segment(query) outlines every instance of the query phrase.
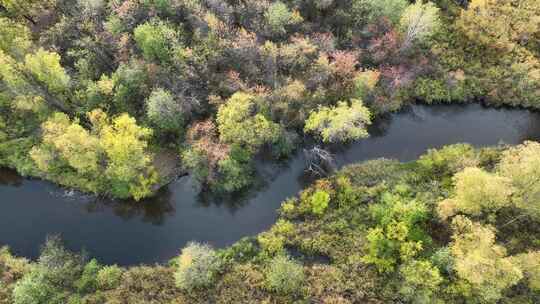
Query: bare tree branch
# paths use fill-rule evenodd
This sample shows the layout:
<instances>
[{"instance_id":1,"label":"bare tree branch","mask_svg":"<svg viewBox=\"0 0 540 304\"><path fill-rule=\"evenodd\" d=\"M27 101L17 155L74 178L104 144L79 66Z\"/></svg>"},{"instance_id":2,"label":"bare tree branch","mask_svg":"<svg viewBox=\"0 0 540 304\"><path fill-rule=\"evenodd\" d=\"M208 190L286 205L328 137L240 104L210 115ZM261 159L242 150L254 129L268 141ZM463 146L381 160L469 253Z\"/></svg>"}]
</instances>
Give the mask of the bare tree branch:
<instances>
[{"instance_id":1,"label":"bare tree branch","mask_svg":"<svg viewBox=\"0 0 540 304\"><path fill-rule=\"evenodd\" d=\"M327 176L335 170L335 164L334 159L331 153L317 146L310 149L303 149L306 163L306 167L305 171L317 176Z\"/></svg>"}]
</instances>

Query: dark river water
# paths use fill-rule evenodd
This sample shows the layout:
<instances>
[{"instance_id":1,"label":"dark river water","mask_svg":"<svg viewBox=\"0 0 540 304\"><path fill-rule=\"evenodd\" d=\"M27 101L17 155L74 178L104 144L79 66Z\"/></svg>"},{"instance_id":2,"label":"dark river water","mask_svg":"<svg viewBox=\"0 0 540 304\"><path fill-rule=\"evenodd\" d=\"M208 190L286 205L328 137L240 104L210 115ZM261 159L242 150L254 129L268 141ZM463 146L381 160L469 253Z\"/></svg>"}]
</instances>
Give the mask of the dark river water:
<instances>
[{"instance_id":1,"label":"dark river water","mask_svg":"<svg viewBox=\"0 0 540 304\"><path fill-rule=\"evenodd\" d=\"M184 177L165 188L155 198L142 202L117 202L71 192L44 181L24 179L9 170L0 170L0 245L7 245L18 255L33 258L37 257L40 245L48 234L59 234L71 250L86 249L90 255L105 263L116 263L122 265L163 262L178 254L180 250L188 241L195 240L209 243L217 247L229 245L245 236L254 235L270 227L276 221L276 210L284 199L296 195L305 185L303 177L304 161L302 153L298 154L283 165L258 164L260 174L264 183L250 194L234 199L214 200L204 199L199 196L189 177ZM457 105L413 106L376 122L370 130L371 137L345 147L334 153L339 166L364 160L382 157L408 161L416 158L428 149L465 141L479 147L499 143L516 144L528 139L540 139L540 114L518 109L492 109L473 104L468 105Z\"/></svg>"}]
</instances>

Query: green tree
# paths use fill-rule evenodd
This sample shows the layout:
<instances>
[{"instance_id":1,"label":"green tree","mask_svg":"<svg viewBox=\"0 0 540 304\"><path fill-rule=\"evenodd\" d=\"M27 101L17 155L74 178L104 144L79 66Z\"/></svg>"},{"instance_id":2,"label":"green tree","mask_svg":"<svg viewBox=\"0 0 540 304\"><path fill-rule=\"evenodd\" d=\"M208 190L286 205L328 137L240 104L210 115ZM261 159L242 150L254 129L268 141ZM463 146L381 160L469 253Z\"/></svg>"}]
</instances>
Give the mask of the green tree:
<instances>
[{"instance_id":1,"label":"green tree","mask_svg":"<svg viewBox=\"0 0 540 304\"><path fill-rule=\"evenodd\" d=\"M537 292L540 291L540 251L530 251L525 253L519 254L511 257L512 263L519 265L523 272L525 278L530 289Z\"/></svg>"},{"instance_id":2,"label":"green tree","mask_svg":"<svg viewBox=\"0 0 540 304\"><path fill-rule=\"evenodd\" d=\"M423 244L429 241L429 237L423 229L428 214L425 205L417 201L395 194L385 192L381 198L381 202L370 206L370 213L375 223L374 227L369 229L367 234L366 253L362 259L366 263L375 265L380 272L392 272L396 270L396 266L409 261L423 249Z\"/></svg>"},{"instance_id":3,"label":"green tree","mask_svg":"<svg viewBox=\"0 0 540 304\"><path fill-rule=\"evenodd\" d=\"M181 255L179 256L177 269L174 275L177 288L178 287L187 290L192 290L198 288L210 287L215 279L218 271L221 266L221 262L213 249L207 245L195 243L189 243L182 251Z\"/></svg>"},{"instance_id":4,"label":"green tree","mask_svg":"<svg viewBox=\"0 0 540 304\"><path fill-rule=\"evenodd\" d=\"M97 290L97 276L102 267L97 261L96 259L91 259L84 267L82 273L78 279L74 283L75 289L76 287L76 292L81 294L92 293Z\"/></svg>"},{"instance_id":5,"label":"green tree","mask_svg":"<svg viewBox=\"0 0 540 304\"><path fill-rule=\"evenodd\" d=\"M0 50L0 79L4 86L4 90L9 92L14 96L21 95L32 94L32 88L29 84L26 78L23 74L17 61L2 50Z\"/></svg>"},{"instance_id":6,"label":"green tree","mask_svg":"<svg viewBox=\"0 0 540 304\"><path fill-rule=\"evenodd\" d=\"M102 290L108 290L116 288L120 284L123 271L121 268L115 265L110 266L106 266L99 270L97 274L96 279L97 287Z\"/></svg>"},{"instance_id":7,"label":"green tree","mask_svg":"<svg viewBox=\"0 0 540 304\"><path fill-rule=\"evenodd\" d=\"M312 210L311 210L313 214L318 215L322 215L328 206L328 205L330 201L330 196L326 191L322 190L317 190L312 196L310 200Z\"/></svg>"},{"instance_id":8,"label":"green tree","mask_svg":"<svg viewBox=\"0 0 540 304\"><path fill-rule=\"evenodd\" d=\"M266 143L273 143L277 141L282 133L279 125L273 122L257 111L257 105L254 96L246 93L238 92L229 98L226 104L222 105L219 109L217 116L217 123L221 141L231 144L237 144L247 148L251 151L255 151L261 146Z\"/></svg>"},{"instance_id":9,"label":"green tree","mask_svg":"<svg viewBox=\"0 0 540 304\"><path fill-rule=\"evenodd\" d=\"M495 244L495 234L493 228L474 223L464 216L456 216L453 220L452 224L454 233L453 234L450 249L455 261L454 269L460 280L458 282L458 289L467 297L477 297L484 301L493 303L500 299L504 290L516 284L524 276L519 266L506 256L506 249L502 246Z\"/></svg>"},{"instance_id":10,"label":"green tree","mask_svg":"<svg viewBox=\"0 0 540 304\"><path fill-rule=\"evenodd\" d=\"M61 242L57 237L48 238L42 249L37 264L32 265L30 272L25 275L21 280L17 282L13 291L14 304L66 304L70 295L77 293L76 284L82 276L86 264L83 256L70 252L64 248Z\"/></svg>"},{"instance_id":11,"label":"green tree","mask_svg":"<svg viewBox=\"0 0 540 304\"><path fill-rule=\"evenodd\" d=\"M9 248L5 247L0 248L0 274L2 277L0 280L0 303L13 303L13 291L14 285L24 277L32 268L31 264L27 259L15 257L10 253Z\"/></svg>"},{"instance_id":12,"label":"green tree","mask_svg":"<svg viewBox=\"0 0 540 304\"><path fill-rule=\"evenodd\" d=\"M515 189L513 199L516 205L526 211L537 219L540 219L540 144L528 141L521 145L507 149L504 153L498 167L498 171L500 175L509 178L514 189Z\"/></svg>"},{"instance_id":13,"label":"green tree","mask_svg":"<svg viewBox=\"0 0 540 304\"><path fill-rule=\"evenodd\" d=\"M24 64L19 62L9 55L0 48L0 79L4 87L5 92L10 94L12 98L30 98L41 97L46 103L55 108L65 112L69 112L69 108L64 102L62 96L69 83L69 78L62 67L59 64L59 59L58 54L40 50L35 54L27 54L24 59L28 61Z\"/></svg>"},{"instance_id":14,"label":"green tree","mask_svg":"<svg viewBox=\"0 0 540 304\"><path fill-rule=\"evenodd\" d=\"M40 82L48 88L50 92L57 94L62 94L66 92L70 83L70 78L64 69L60 64L60 55L40 49L32 54L27 54L25 58L25 68Z\"/></svg>"},{"instance_id":15,"label":"green tree","mask_svg":"<svg viewBox=\"0 0 540 304\"><path fill-rule=\"evenodd\" d=\"M439 8L430 2L424 3L421 1L417 1L417 2L407 7L401 18L400 25L404 38L403 47L408 48L415 43L424 43L438 30L441 24L439 13Z\"/></svg>"},{"instance_id":16,"label":"green tree","mask_svg":"<svg viewBox=\"0 0 540 304\"><path fill-rule=\"evenodd\" d=\"M449 145L439 149L429 149L427 153L421 156L417 162L428 175L434 175L444 177L450 177L468 167L475 167L480 163L473 147L469 144L455 144L453 145Z\"/></svg>"},{"instance_id":17,"label":"green tree","mask_svg":"<svg viewBox=\"0 0 540 304\"><path fill-rule=\"evenodd\" d=\"M170 62L173 50L179 45L177 31L170 25L160 20L154 20L137 26L134 31L134 39L138 46L141 50L145 59L148 60L152 60L164 63Z\"/></svg>"},{"instance_id":18,"label":"green tree","mask_svg":"<svg viewBox=\"0 0 540 304\"><path fill-rule=\"evenodd\" d=\"M37 24L36 15L40 14L42 11L48 7L51 7L57 1L53 0L0 0L0 9L5 10L8 14L10 16L18 18L23 18L33 24Z\"/></svg>"},{"instance_id":19,"label":"green tree","mask_svg":"<svg viewBox=\"0 0 540 304\"><path fill-rule=\"evenodd\" d=\"M152 134L150 129L138 126L135 119L126 114L122 114L100 128L100 144L106 154L108 161L105 173L111 182L111 190L113 194L118 197L128 197L132 195L137 199L147 196L152 192L151 187L156 181L156 174L153 170L151 165L152 159L146 150L147 146L147 140ZM92 112L90 116L100 116L99 112Z\"/></svg>"},{"instance_id":20,"label":"green tree","mask_svg":"<svg viewBox=\"0 0 540 304\"><path fill-rule=\"evenodd\" d=\"M408 5L408 1L404 0L353 0L352 5L352 10L357 23L361 22L368 25L376 23L380 18L385 17L389 19L394 24L398 23L402 14Z\"/></svg>"},{"instance_id":21,"label":"green tree","mask_svg":"<svg viewBox=\"0 0 540 304\"><path fill-rule=\"evenodd\" d=\"M86 191L111 193L113 196L121 198L133 197L137 200L150 195L157 180L157 176L151 164L152 158L147 151L147 140L151 133L150 129L139 127L134 119L125 114L119 116L111 120L102 110L95 110L87 114L93 126L90 131L82 127L77 120L71 121L67 115L62 113L56 113L42 124L42 142L31 149L30 156L43 175L61 184L80 188Z\"/></svg>"},{"instance_id":22,"label":"green tree","mask_svg":"<svg viewBox=\"0 0 540 304\"><path fill-rule=\"evenodd\" d=\"M279 255L270 260L266 275L266 285L268 289L279 294L292 295L299 293L305 278L302 265L301 265L288 257L289 256Z\"/></svg>"},{"instance_id":23,"label":"green tree","mask_svg":"<svg viewBox=\"0 0 540 304\"><path fill-rule=\"evenodd\" d=\"M540 5L538 1L534 0L471 0L466 10L462 10L461 14L456 23L458 27L471 41L502 51L510 51L519 45L529 46L533 50L536 46L540 37L540 25L537 18L540 14Z\"/></svg>"},{"instance_id":24,"label":"green tree","mask_svg":"<svg viewBox=\"0 0 540 304\"><path fill-rule=\"evenodd\" d=\"M367 70L362 72L358 73L354 80L355 90L354 94L356 98L362 100L368 96L368 94L372 93L376 86L379 80L380 76L380 72L373 70Z\"/></svg>"},{"instance_id":25,"label":"green tree","mask_svg":"<svg viewBox=\"0 0 540 304\"><path fill-rule=\"evenodd\" d=\"M84 98L82 98L83 103L80 105L78 105L80 111L88 112L94 109L100 108L105 109L109 106L112 101L112 97L114 93L114 82L111 78L106 75L102 75L99 80L95 81L89 81L86 88L84 92Z\"/></svg>"},{"instance_id":26,"label":"green tree","mask_svg":"<svg viewBox=\"0 0 540 304\"><path fill-rule=\"evenodd\" d=\"M40 271L34 270L17 283L13 291L13 303L18 304L60 304L62 300L66 300L65 298L55 299L52 301L56 294L61 292L56 290L55 286L51 286L50 282L48 282L43 270Z\"/></svg>"},{"instance_id":27,"label":"green tree","mask_svg":"<svg viewBox=\"0 0 540 304\"><path fill-rule=\"evenodd\" d=\"M147 100L146 102L147 112L147 116L151 122L159 128L166 131L180 131L184 124L185 118L183 107L177 100L175 100L171 93L163 89L155 89Z\"/></svg>"},{"instance_id":28,"label":"green tree","mask_svg":"<svg viewBox=\"0 0 540 304\"><path fill-rule=\"evenodd\" d=\"M494 212L503 207L513 205L510 198L513 191L510 179L496 175L475 167L468 167L455 175L453 179L455 186L455 196L440 203L438 211L442 218L446 218L458 212L467 214L477 216L486 211Z\"/></svg>"},{"instance_id":29,"label":"green tree","mask_svg":"<svg viewBox=\"0 0 540 304\"><path fill-rule=\"evenodd\" d=\"M287 5L280 1L278 1L271 4L268 8L264 15L267 23L272 33L279 35L286 33L286 27L290 25L301 23L303 19L298 11L290 11Z\"/></svg>"},{"instance_id":30,"label":"green tree","mask_svg":"<svg viewBox=\"0 0 540 304\"><path fill-rule=\"evenodd\" d=\"M212 191L229 193L239 190L252 183L251 152L236 144L230 145L219 142L216 132L217 129L212 121L208 120L195 123L187 132L187 140L190 145L182 154L182 158L184 166L189 169L197 181L210 187Z\"/></svg>"},{"instance_id":31,"label":"green tree","mask_svg":"<svg viewBox=\"0 0 540 304\"><path fill-rule=\"evenodd\" d=\"M435 300L436 294L438 293L440 284L443 282L443 278L436 267L435 267L428 261L412 260L412 261L400 267L400 274L403 278L403 282L400 289L400 293L402 294L413 303L436 303Z\"/></svg>"},{"instance_id":32,"label":"green tree","mask_svg":"<svg viewBox=\"0 0 540 304\"><path fill-rule=\"evenodd\" d=\"M103 181L99 176L101 168L100 163L103 153L98 138L85 129L76 121L72 122L66 114L62 113L55 113L46 121L42 125L42 143L33 147L30 152L30 156L39 170L48 178L69 186L74 187L78 186L84 190L94 192L99 192Z\"/></svg>"},{"instance_id":33,"label":"green tree","mask_svg":"<svg viewBox=\"0 0 540 304\"><path fill-rule=\"evenodd\" d=\"M4 17L0 17L0 49L14 58L20 59L24 58L24 56L28 51L32 45L31 38L31 34L29 30L26 26Z\"/></svg>"},{"instance_id":34,"label":"green tree","mask_svg":"<svg viewBox=\"0 0 540 304\"><path fill-rule=\"evenodd\" d=\"M111 113L120 114L126 112L133 116L135 116L139 114L143 108L144 102L150 93L149 78L149 74L144 63L142 62L133 60L127 63L122 63L114 73L112 76L114 91L112 99L113 103L112 108L107 110Z\"/></svg>"},{"instance_id":35,"label":"green tree","mask_svg":"<svg viewBox=\"0 0 540 304\"><path fill-rule=\"evenodd\" d=\"M237 146L233 146L230 151L228 156L217 163L217 181L212 184L213 189L219 192L231 193L242 189L253 183L252 175L251 158L250 152Z\"/></svg>"},{"instance_id":36,"label":"green tree","mask_svg":"<svg viewBox=\"0 0 540 304\"><path fill-rule=\"evenodd\" d=\"M369 135L366 129L367 125L371 124L371 114L361 101L353 98L349 104L345 102L338 102L337 107L321 107L316 111L311 113L305 123L304 131L314 133L321 136L324 142L340 142L354 140L367 137Z\"/></svg>"},{"instance_id":37,"label":"green tree","mask_svg":"<svg viewBox=\"0 0 540 304\"><path fill-rule=\"evenodd\" d=\"M55 148L53 153L58 153L58 156L64 160L80 174L93 176L97 173L100 159L100 151L98 139L90 134L87 130L80 126L76 121L72 123L67 115L63 113L56 113L42 125L42 142L45 146L49 145ZM48 171L48 162L36 157L35 159L39 168L44 171ZM31 153L35 155L40 154L38 147Z\"/></svg>"},{"instance_id":38,"label":"green tree","mask_svg":"<svg viewBox=\"0 0 540 304\"><path fill-rule=\"evenodd\" d=\"M206 152L193 146L181 152L182 163L194 178L197 182L202 184L210 182L211 170L214 170L210 166L209 158Z\"/></svg>"}]
</instances>

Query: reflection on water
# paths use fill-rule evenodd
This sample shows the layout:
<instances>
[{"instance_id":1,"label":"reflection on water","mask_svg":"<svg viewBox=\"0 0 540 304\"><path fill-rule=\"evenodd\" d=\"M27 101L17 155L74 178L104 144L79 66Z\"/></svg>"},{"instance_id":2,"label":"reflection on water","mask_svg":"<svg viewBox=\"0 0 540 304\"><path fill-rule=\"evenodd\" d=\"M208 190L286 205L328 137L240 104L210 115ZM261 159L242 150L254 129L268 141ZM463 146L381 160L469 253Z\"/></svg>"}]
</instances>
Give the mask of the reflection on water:
<instances>
[{"instance_id":1,"label":"reflection on water","mask_svg":"<svg viewBox=\"0 0 540 304\"><path fill-rule=\"evenodd\" d=\"M5 185L17 187L21 185L23 180L23 178L19 175L18 175L16 171L9 169L4 168L0 168L0 185Z\"/></svg>"},{"instance_id":2,"label":"reflection on water","mask_svg":"<svg viewBox=\"0 0 540 304\"><path fill-rule=\"evenodd\" d=\"M96 198L87 204L85 206L85 210L90 213L112 211L117 216L125 220L139 219L143 222L152 224L153 225L162 225L167 218L174 216L175 212L175 207L172 203L171 194L169 188L164 188L159 191L156 196L144 202L122 201L118 201L101 198Z\"/></svg>"},{"instance_id":3,"label":"reflection on water","mask_svg":"<svg viewBox=\"0 0 540 304\"><path fill-rule=\"evenodd\" d=\"M118 201L99 198L59 188L45 181L23 179L10 170L0 170L0 244L8 244L15 253L29 257L36 257L40 245L48 234L60 234L71 249L78 250L84 248L105 263L129 264L163 262L176 255L187 242L193 240L207 242L215 246L227 246L244 236L253 235L266 229L276 221L276 210L284 199L295 195L310 182L303 173L304 163L303 153L298 153L286 162L277 164L262 160L257 162L258 178L253 189L240 195L218 198L207 193L200 193L189 176L181 178L160 191L154 198L140 202ZM373 158L385 157L408 161L416 158L428 149L459 142L468 142L478 146L492 145L500 143L516 144L528 139L538 139L540 135L540 115L523 110L497 109L486 109L479 105L442 106L412 106L399 113L377 119L369 129L371 137L353 144L331 146L338 166Z\"/></svg>"}]
</instances>

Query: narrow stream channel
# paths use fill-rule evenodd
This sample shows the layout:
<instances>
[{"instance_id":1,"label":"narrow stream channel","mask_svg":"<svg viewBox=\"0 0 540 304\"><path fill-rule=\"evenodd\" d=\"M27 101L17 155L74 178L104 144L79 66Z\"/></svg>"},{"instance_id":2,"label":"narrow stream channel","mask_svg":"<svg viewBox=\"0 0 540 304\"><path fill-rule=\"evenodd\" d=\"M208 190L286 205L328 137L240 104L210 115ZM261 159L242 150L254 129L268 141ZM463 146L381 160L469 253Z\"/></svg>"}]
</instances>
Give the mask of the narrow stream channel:
<instances>
[{"instance_id":1,"label":"narrow stream channel","mask_svg":"<svg viewBox=\"0 0 540 304\"><path fill-rule=\"evenodd\" d=\"M303 156L299 153L284 165L259 165L265 184L252 193L229 201L205 201L198 196L189 177L185 177L171 184L154 198L143 202L116 202L70 192L45 181L23 179L11 170L0 169L0 245L8 245L15 254L31 258L37 257L39 249L47 234L60 234L70 249L77 250L85 249L102 263L116 263L122 265L163 262L178 254L180 249L190 240L206 242L218 247L230 245L242 237L256 234L270 227L276 221L276 210L285 198L293 196L305 186L302 177L304 162ZM465 141L476 146L494 145L500 143L517 144L529 139L540 140L540 113L517 109L501 109L485 108L477 104L464 105L442 105L426 106L416 105L376 122L370 130L371 137L343 148L334 155L339 166L364 160L382 157L408 161L416 158L428 149Z\"/></svg>"}]
</instances>

